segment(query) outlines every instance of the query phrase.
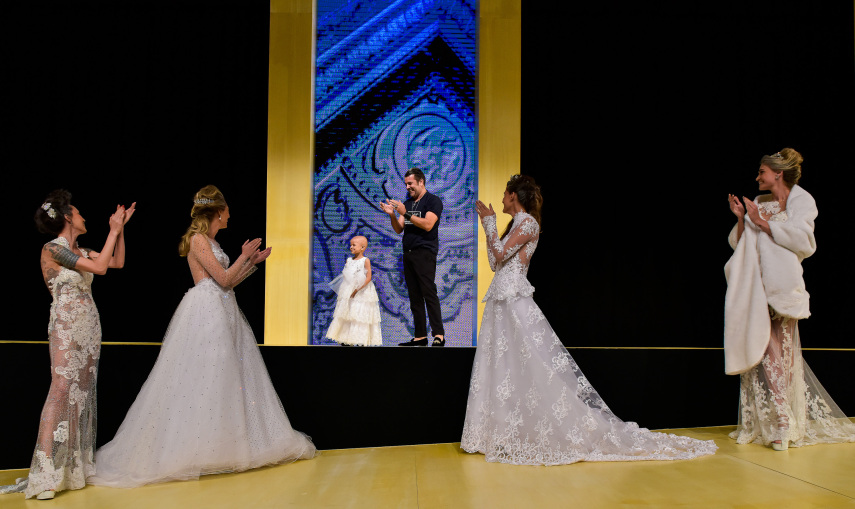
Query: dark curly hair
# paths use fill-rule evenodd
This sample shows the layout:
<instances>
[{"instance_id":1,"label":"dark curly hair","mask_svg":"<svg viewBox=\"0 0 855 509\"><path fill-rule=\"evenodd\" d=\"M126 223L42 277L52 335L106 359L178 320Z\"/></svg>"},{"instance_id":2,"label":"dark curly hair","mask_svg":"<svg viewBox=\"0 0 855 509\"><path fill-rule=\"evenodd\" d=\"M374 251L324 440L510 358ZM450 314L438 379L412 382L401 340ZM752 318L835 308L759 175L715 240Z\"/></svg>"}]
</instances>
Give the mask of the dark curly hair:
<instances>
[{"instance_id":1,"label":"dark curly hair","mask_svg":"<svg viewBox=\"0 0 855 509\"><path fill-rule=\"evenodd\" d=\"M50 192L36 211L34 217L37 229L42 233L54 235L59 235L65 227L66 221L66 216L72 216L71 193L63 189L58 189Z\"/></svg>"},{"instance_id":2,"label":"dark curly hair","mask_svg":"<svg viewBox=\"0 0 855 509\"><path fill-rule=\"evenodd\" d=\"M507 183L506 190L510 193L516 193L518 202L522 205L526 212L532 216L537 222L540 227L542 223L541 218L541 208L543 203L543 199L539 185L537 185L533 177L526 175L518 174L520 175L513 175ZM502 239L509 233L513 226L514 222L512 219L501 236Z\"/></svg>"}]
</instances>

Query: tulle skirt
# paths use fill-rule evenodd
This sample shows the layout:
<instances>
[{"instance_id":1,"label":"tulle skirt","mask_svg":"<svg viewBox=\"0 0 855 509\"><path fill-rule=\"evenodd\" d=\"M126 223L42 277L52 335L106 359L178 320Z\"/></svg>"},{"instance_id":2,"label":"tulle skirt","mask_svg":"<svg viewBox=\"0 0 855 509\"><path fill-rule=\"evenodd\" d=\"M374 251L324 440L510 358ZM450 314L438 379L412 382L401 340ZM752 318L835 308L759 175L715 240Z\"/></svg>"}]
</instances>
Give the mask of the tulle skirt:
<instances>
[{"instance_id":1,"label":"tulle skirt","mask_svg":"<svg viewBox=\"0 0 855 509\"><path fill-rule=\"evenodd\" d=\"M769 345L761 363L740 376L739 426L730 436L741 444L754 443L766 445L779 440L785 440L793 447L825 443L855 442L855 426L830 397L802 357L798 327L798 320L780 315L770 308L772 329Z\"/></svg>"},{"instance_id":2,"label":"tulle skirt","mask_svg":"<svg viewBox=\"0 0 855 509\"><path fill-rule=\"evenodd\" d=\"M326 334L327 338L343 344L363 346L382 346L382 339L380 320L379 298L372 281L352 298L350 297L355 286L351 283L345 282L337 289L338 297L331 324Z\"/></svg>"},{"instance_id":3,"label":"tulle skirt","mask_svg":"<svg viewBox=\"0 0 855 509\"><path fill-rule=\"evenodd\" d=\"M632 422L624 422L612 413L569 354L531 297L521 297L511 300L488 300L485 307L474 361L461 446L465 451L485 454L487 461L526 465L555 465L586 461L666 460L687 459L712 454L718 449L713 441L703 441L671 434L652 432Z\"/></svg>"},{"instance_id":4,"label":"tulle skirt","mask_svg":"<svg viewBox=\"0 0 855 509\"><path fill-rule=\"evenodd\" d=\"M195 479L204 474L241 471L265 465L281 463L314 456L315 448L309 438L293 429L270 379L253 334L237 305L232 291L226 291L207 278L186 293L170 323L158 358L148 378L112 441L97 450L95 457L96 473L86 479L90 484L118 487L133 487L162 481Z\"/></svg>"}]
</instances>

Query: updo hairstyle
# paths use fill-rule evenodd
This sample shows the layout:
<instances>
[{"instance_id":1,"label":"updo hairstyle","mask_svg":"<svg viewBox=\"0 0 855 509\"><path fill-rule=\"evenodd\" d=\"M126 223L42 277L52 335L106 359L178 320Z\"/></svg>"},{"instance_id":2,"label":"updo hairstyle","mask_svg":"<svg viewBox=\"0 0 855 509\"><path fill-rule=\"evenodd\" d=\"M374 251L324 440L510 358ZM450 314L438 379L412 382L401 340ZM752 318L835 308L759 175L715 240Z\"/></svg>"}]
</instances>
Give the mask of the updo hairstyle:
<instances>
[{"instance_id":1,"label":"updo hairstyle","mask_svg":"<svg viewBox=\"0 0 855 509\"><path fill-rule=\"evenodd\" d=\"M63 189L58 189L49 193L42 204L35 212L34 219L37 228L39 232L57 236L61 233L67 223L66 216L70 216L73 214L71 204L71 193Z\"/></svg>"},{"instance_id":2,"label":"updo hairstyle","mask_svg":"<svg viewBox=\"0 0 855 509\"><path fill-rule=\"evenodd\" d=\"M531 215L537 222L539 226L542 224L541 217L541 209L543 202L540 186L536 184L534 178L527 175L518 174L520 175L513 175L507 183L506 190L510 193L516 193L517 199L527 213ZM512 219L501 236L502 239L509 233L513 226L514 222Z\"/></svg>"},{"instance_id":3,"label":"updo hairstyle","mask_svg":"<svg viewBox=\"0 0 855 509\"><path fill-rule=\"evenodd\" d=\"M207 234L211 223L215 217L219 215L227 206L224 196L216 186L208 185L199 190L194 197L194 203L190 214L192 221L186 232L182 237L179 246L179 254L183 257L187 256L190 251L190 242L193 235L198 234Z\"/></svg>"},{"instance_id":4,"label":"updo hairstyle","mask_svg":"<svg viewBox=\"0 0 855 509\"><path fill-rule=\"evenodd\" d=\"M766 155L761 158L760 164L767 166L776 173L781 173L784 181L789 189L797 184L802 174L801 169L801 165L803 158L799 152L791 148L784 148L778 153L771 155Z\"/></svg>"}]
</instances>

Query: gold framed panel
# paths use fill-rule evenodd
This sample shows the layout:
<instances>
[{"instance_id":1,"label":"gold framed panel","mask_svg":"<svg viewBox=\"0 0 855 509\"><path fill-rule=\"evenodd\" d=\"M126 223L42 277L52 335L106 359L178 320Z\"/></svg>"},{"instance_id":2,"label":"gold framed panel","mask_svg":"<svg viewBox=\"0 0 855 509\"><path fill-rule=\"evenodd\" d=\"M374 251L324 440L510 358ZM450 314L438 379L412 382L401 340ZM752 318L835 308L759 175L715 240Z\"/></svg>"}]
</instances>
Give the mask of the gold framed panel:
<instances>
[{"instance_id":1,"label":"gold framed panel","mask_svg":"<svg viewBox=\"0 0 855 509\"><path fill-rule=\"evenodd\" d=\"M266 262L264 344L306 346L309 338L312 216L312 186L314 131L313 116L315 6L313 0L270 0L270 19L268 122L267 244L274 247L274 254ZM510 174L519 173L520 156L521 83L521 0L481 0L479 7L478 136L478 194L483 201L498 203ZM478 324L483 311L482 299L492 277L487 258L483 230L479 228L478 251ZM502 229L510 218L499 216L499 225Z\"/></svg>"}]
</instances>

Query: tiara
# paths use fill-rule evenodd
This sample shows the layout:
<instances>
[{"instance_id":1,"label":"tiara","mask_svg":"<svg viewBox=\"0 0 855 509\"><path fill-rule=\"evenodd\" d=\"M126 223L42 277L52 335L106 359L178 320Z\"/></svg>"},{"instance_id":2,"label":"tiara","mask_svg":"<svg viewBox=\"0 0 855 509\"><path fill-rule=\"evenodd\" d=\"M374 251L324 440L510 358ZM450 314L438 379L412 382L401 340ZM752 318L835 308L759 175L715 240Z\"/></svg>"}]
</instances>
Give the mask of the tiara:
<instances>
[{"instance_id":1,"label":"tiara","mask_svg":"<svg viewBox=\"0 0 855 509\"><path fill-rule=\"evenodd\" d=\"M41 208L46 211L46 212L51 219L55 219L57 214L56 213L55 209L52 208L52 204L50 202L46 202L42 204Z\"/></svg>"},{"instance_id":2,"label":"tiara","mask_svg":"<svg viewBox=\"0 0 855 509\"><path fill-rule=\"evenodd\" d=\"M197 198L199 199L194 199L194 203L198 205L205 205L210 204L214 202L214 200L206 198Z\"/></svg>"}]
</instances>

